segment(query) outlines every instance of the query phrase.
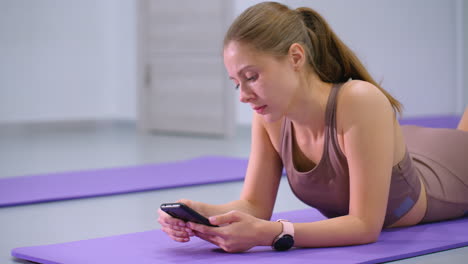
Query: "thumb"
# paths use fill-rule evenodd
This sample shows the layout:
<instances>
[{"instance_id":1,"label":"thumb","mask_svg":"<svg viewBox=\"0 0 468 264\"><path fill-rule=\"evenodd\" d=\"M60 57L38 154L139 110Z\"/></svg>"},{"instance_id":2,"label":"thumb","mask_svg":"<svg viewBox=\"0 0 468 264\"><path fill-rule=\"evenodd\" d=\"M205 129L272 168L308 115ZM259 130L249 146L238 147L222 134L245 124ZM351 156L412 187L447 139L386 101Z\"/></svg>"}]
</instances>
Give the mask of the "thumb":
<instances>
[{"instance_id":1,"label":"thumb","mask_svg":"<svg viewBox=\"0 0 468 264\"><path fill-rule=\"evenodd\" d=\"M230 211L230 212L223 214L210 217L209 218L210 223L214 225L221 225L230 224L234 222L238 222L241 220L241 216L240 212L236 211Z\"/></svg>"}]
</instances>

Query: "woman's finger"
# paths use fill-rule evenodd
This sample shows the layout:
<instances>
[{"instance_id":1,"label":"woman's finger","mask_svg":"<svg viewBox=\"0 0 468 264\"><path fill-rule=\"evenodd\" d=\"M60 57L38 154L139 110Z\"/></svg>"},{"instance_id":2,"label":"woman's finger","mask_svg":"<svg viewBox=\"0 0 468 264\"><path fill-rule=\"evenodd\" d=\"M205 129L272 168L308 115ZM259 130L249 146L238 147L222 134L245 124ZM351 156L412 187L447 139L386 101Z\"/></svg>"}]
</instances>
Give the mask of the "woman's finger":
<instances>
[{"instance_id":1,"label":"woman's finger","mask_svg":"<svg viewBox=\"0 0 468 264\"><path fill-rule=\"evenodd\" d=\"M158 209L159 216L158 221L161 225L165 224L175 226L186 227L186 223L182 220L175 218L166 213L160 209Z\"/></svg>"},{"instance_id":2,"label":"woman's finger","mask_svg":"<svg viewBox=\"0 0 468 264\"><path fill-rule=\"evenodd\" d=\"M189 228L195 232L197 232L212 236L223 236L223 227L212 227L201 224L194 223L192 222L188 222L187 224L187 228Z\"/></svg>"},{"instance_id":3,"label":"woman's finger","mask_svg":"<svg viewBox=\"0 0 468 264\"><path fill-rule=\"evenodd\" d=\"M195 236L196 236L202 239L215 245L219 247L221 242L220 239L222 238L215 236L206 234L198 232L199 231L194 231Z\"/></svg>"},{"instance_id":4,"label":"woman's finger","mask_svg":"<svg viewBox=\"0 0 468 264\"><path fill-rule=\"evenodd\" d=\"M190 238L183 238L171 237L172 239L178 242L185 243L190 241Z\"/></svg>"},{"instance_id":5,"label":"woman's finger","mask_svg":"<svg viewBox=\"0 0 468 264\"><path fill-rule=\"evenodd\" d=\"M189 237L188 233L184 231L178 231L173 229L169 227L163 227L162 230L166 233L171 236L178 237Z\"/></svg>"}]
</instances>

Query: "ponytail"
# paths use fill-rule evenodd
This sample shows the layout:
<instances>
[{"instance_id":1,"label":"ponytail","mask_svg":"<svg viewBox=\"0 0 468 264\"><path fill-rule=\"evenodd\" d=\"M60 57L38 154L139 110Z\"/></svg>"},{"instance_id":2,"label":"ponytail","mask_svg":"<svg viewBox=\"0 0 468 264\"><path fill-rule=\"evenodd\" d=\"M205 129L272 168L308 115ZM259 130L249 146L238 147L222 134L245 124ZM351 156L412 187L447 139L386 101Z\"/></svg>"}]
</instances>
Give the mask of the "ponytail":
<instances>
[{"instance_id":1,"label":"ponytail","mask_svg":"<svg viewBox=\"0 0 468 264\"><path fill-rule=\"evenodd\" d=\"M387 97L395 111L401 114L402 105L379 85L372 77L354 53L341 41L328 24L317 12L309 8L303 7L292 10L282 4L274 2L264 2L253 6L244 11L233 23L226 34L224 41L225 47L231 40L250 44L253 48L279 56L286 56L292 43L300 43L306 51L308 63L323 82L331 83L340 83L352 79L365 81L374 85Z\"/></svg>"},{"instance_id":2,"label":"ponytail","mask_svg":"<svg viewBox=\"0 0 468 264\"><path fill-rule=\"evenodd\" d=\"M397 100L386 91L374 80L361 62L351 49L350 49L341 41L328 24L315 10L305 7L295 9L301 16L308 36L305 41L309 51L308 56L309 63L322 81L334 83L344 82L350 79L366 81L377 87L388 99L395 111L401 114L402 106Z\"/></svg>"}]
</instances>

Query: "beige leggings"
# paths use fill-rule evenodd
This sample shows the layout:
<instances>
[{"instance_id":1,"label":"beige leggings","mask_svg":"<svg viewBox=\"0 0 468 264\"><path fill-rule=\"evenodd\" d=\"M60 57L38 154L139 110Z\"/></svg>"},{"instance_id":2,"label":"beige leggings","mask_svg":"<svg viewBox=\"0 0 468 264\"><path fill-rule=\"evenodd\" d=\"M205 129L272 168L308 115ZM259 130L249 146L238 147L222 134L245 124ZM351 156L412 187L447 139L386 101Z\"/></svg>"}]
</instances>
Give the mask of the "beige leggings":
<instances>
[{"instance_id":1,"label":"beige leggings","mask_svg":"<svg viewBox=\"0 0 468 264\"><path fill-rule=\"evenodd\" d=\"M416 167L420 173L426 189L428 205L427 203L427 210L422 222L428 222L439 221L456 218L465 215L468 211L468 132L454 129L428 128L413 126L405 126L405 139Z\"/></svg>"}]
</instances>

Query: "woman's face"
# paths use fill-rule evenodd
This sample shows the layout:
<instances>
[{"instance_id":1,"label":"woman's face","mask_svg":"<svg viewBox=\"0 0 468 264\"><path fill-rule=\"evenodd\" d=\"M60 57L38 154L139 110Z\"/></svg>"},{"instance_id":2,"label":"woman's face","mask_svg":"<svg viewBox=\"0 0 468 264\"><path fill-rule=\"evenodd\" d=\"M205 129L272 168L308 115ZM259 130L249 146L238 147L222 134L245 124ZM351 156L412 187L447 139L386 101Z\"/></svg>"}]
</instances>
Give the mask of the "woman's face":
<instances>
[{"instance_id":1,"label":"woman's face","mask_svg":"<svg viewBox=\"0 0 468 264\"><path fill-rule=\"evenodd\" d=\"M250 104L253 110L264 117L265 121L272 122L277 121L286 114L294 94L295 90L298 85L298 79L293 66L286 56L282 59L263 53L258 52L251 48L247 45L232 41L224 48L224 61L226 69L236 88L239 89L241 102Z\"/></svg>"}]
</instances>

